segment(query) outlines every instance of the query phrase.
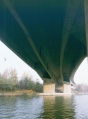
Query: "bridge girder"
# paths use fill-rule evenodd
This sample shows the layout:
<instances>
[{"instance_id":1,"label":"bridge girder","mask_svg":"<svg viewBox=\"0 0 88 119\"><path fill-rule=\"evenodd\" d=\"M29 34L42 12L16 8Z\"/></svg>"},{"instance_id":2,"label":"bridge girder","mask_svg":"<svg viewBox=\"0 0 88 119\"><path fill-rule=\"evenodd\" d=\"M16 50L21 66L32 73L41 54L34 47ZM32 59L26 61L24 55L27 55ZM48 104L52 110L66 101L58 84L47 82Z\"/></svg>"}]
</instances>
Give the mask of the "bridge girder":
<instances>
[{"instance_id":1,"label":"bridge girder","mask_svg":"<svg viewBox=\"0 0 88 119\"><path fill-rule=\"evenodd\" d=\"M51 0L53 1L48 0L42 1L44 0L30 0L26 0L26 2L23 0L2 0L0 6L0 36L2 41L30 66L38 72L42 79L46 78L47 79L51 79L50 81L54 80L54 82L58 82L69 81L69 79L78 65L77 65L81 58L86 57L87 55L86 45L87 33L87 26L88 22L87 13L87 4L88 6L87 0L76 0L78 1L70 0Z\"/></svg>"}]
</instances>

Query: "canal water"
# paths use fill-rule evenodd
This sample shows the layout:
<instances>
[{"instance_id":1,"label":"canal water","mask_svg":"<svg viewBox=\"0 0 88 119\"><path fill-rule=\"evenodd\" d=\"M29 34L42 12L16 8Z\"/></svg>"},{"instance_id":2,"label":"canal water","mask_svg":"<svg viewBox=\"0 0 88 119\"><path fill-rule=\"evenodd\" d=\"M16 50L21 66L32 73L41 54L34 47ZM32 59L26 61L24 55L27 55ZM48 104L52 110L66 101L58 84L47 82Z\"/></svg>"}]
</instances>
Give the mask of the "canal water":
<instances>
[{"instance_id":1,"label":"canal water","mask_svg":"<svg viewBox=\"0 0 88 119\"><path fill-rule=\"evenodd\" d=\"M88 119L88 95L72 95L74 96L69 95L65 96L40 96L30 97L26 96L14 97L0 97L0 119Z\"/></svg>"}]
</instances>

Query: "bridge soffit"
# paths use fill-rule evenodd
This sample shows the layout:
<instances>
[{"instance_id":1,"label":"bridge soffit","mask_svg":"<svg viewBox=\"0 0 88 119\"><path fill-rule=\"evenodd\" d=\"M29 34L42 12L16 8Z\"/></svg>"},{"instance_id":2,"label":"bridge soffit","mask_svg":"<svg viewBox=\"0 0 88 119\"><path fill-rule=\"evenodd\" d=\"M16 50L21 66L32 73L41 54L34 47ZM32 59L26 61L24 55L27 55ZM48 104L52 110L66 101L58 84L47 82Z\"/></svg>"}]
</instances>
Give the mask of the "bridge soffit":
<instances>
[{"instance_id":1,"label":"bridge soffit","mask_svg":"<svg viewBox=\"0 0 88 119\"><path fill-rule=\"evenodd\" d=\"M9 11L12 15L18 24L20 26L26 37L33 50L39 61L42 65L45 70L49 75L51 78L52 79L53 78L52 73L48 70L46 65L44 63L40 55L40 52L39 54L34 43L30 35L28 30L25 25L21 19L13 6L10 2L9 0L7 1L8 0L3 0L3 1L5 5L8 9Z\"/></svg>"},{"instance_id":2,"label":"bridge soffit","mask_svg":"<svg viewBox=\"0 0 88 119\"><path fill-rule=\"evenodd\" d=\"M63 72L62 74L63 66L62 68L63 64L64 54L67 43L68 42L71 31L71 30L73 23L75 17L80 4L80 1L79 0L75 1L71 0L73 1L69 0L68 0L67 9L66 10L66 14L63 26L62 37L61 47L60 60L60 71L62 82L63 80Z\"/></svg>"},{"instance_id":3,"label":"bridge soffit","mask_svg":"<svg viewBox=\"0 0 88 119\"><path fill-rule=\"evenodd\" d=\"M88 0L84 0L84 8L85 20L85 25L86 37L86 42L87 46L86 44L87 50L87 58L88 56Z\"/></svg>"}]
</instances>

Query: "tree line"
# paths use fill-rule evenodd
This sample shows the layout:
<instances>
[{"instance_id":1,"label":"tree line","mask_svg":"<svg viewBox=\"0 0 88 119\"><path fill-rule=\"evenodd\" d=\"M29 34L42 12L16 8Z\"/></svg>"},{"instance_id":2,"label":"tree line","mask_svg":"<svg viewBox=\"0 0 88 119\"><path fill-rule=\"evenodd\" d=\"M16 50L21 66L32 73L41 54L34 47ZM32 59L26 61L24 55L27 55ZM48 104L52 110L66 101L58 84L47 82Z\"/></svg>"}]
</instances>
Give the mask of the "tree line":
<instances>
[{"instance_id":1,"label":"tree line","mask_svg":"<svg viewBox=\"0 0 88 119\"><path fill-rule=\"evenodd\" d=\"M23 89L32 90L36 92L43 92L43 84L39 84L41 83L38 81L37 82L33 81L31 76L28 76L28 74L23 75L19 81L18 78L16 69L11 69L13 70L8 71L10 70L5 70L3 74L0 74L0 90L6 90L10 91L15 90L20 90L18 89L23 90Z\"/></svg>"}]
</instances>

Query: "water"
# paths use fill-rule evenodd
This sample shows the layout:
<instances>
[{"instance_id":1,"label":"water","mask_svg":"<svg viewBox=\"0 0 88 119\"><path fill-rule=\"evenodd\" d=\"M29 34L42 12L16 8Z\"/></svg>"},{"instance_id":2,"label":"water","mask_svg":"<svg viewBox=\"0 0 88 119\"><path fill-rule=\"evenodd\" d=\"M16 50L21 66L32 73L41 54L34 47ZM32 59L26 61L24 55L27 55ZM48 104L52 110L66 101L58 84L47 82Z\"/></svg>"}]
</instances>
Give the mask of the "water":
<instances>
[{"instance_id":1,"label":"water","mask_svg":"<svg viewBox=\"0 0 88 119\"><path fill-rule=\"evenodd\" d=\"M88 119L88 95L77 95L73 96L67 95L69 96L45 96L27 97L28 96L22 97L0 97L0 119Z\"/></svg>"}]
</instances>

